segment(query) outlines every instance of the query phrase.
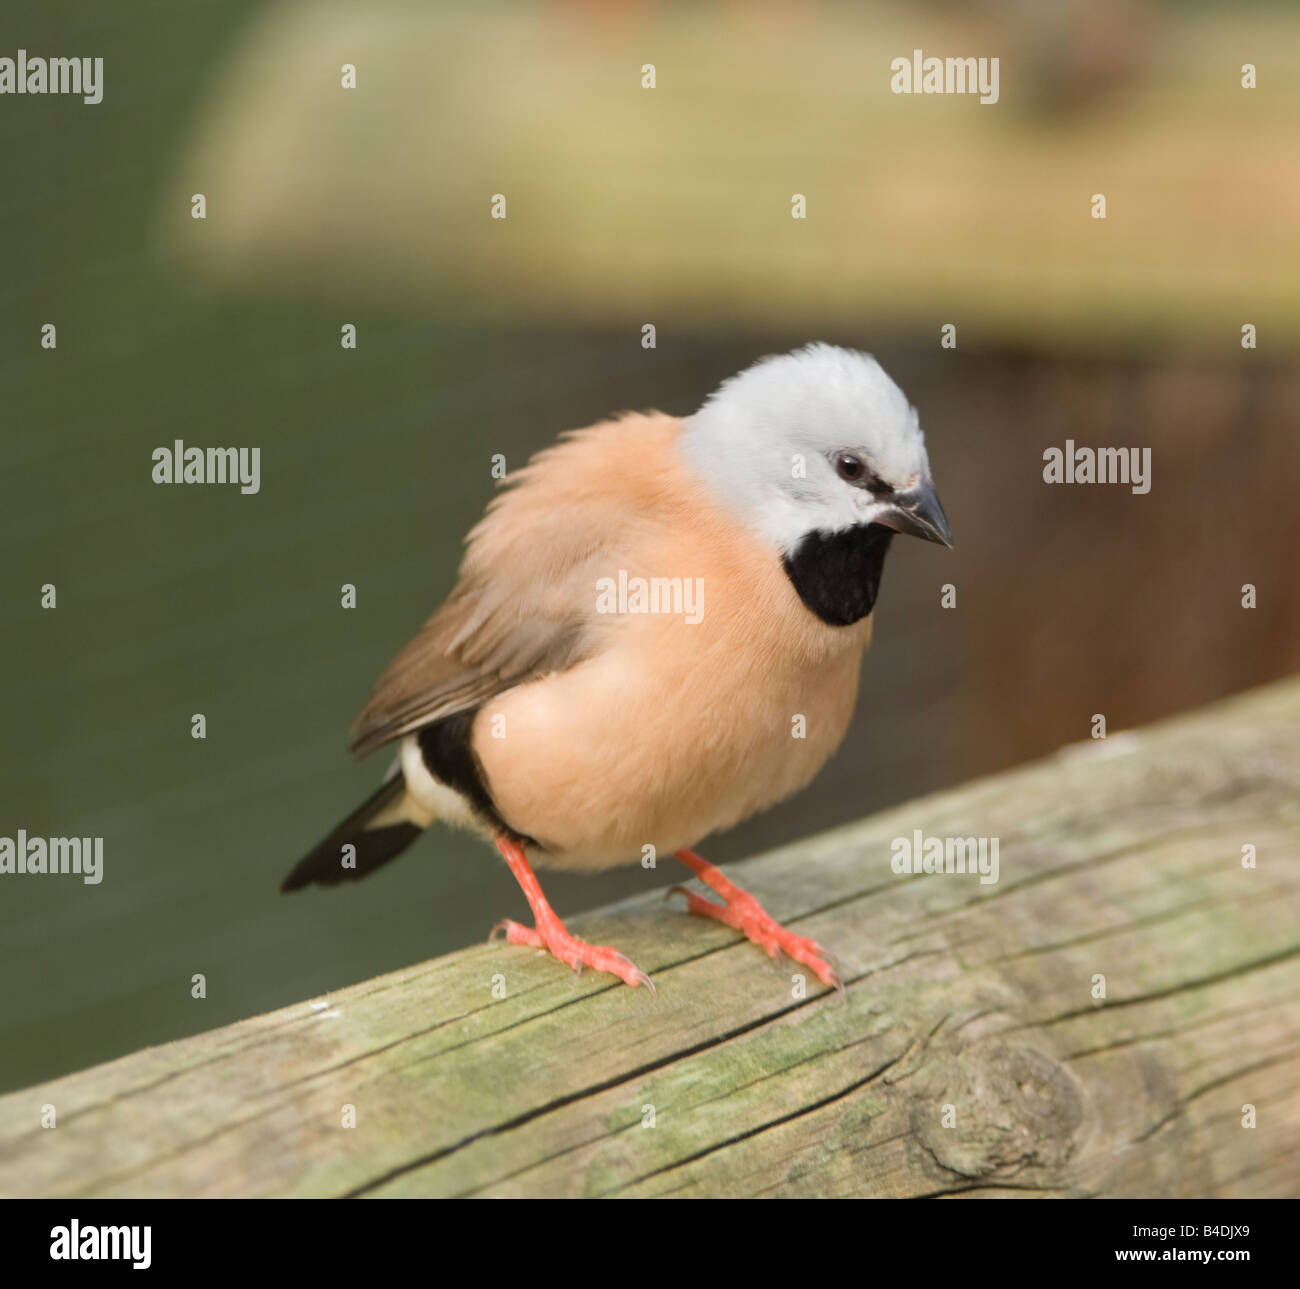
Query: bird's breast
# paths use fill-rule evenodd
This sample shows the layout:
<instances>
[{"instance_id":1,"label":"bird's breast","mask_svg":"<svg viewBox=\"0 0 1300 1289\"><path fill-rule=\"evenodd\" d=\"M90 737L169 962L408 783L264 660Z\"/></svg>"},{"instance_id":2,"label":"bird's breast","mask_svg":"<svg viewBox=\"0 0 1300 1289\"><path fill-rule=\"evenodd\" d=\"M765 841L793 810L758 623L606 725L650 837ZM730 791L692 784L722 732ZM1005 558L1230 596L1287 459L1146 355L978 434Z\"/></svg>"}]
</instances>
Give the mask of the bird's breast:
<instances>
[{"instance_id":1,"label":"bird's breast","mask_svg":"<svg viewBox=\"0 0 1300 1289\"><path fill-rule=\"evenodd\" d=\"M600 653L572 669L514 689L485 705L476 722L474 745L497 808L512 828L539 840L556 866L596 868L641 857L647 845L667 854L732 825L803 788L838 746L848 726L856 698L861 655L870 634L870 620L834 629L808 614L775 561L759 577L722 564L703 577L703 611L694 623L684 614L626 614Z\"/></svg>"}]
</instances>

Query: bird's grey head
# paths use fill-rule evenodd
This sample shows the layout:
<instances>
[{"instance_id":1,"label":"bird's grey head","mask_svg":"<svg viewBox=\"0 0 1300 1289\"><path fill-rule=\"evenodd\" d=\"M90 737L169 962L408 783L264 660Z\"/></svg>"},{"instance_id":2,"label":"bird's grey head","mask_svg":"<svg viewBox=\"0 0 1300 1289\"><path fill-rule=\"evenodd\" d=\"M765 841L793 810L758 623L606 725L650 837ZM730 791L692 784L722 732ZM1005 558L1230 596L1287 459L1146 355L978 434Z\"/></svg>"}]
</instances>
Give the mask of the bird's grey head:
<instances>
[{"instance_id":1,"label":"bird's grey head","mask_svg":"<svg viewBox=\"0 0 1300 1289\"><path fill-rule=\"evenodd\" d=\"M681 447L686 458L739 519L775 548L806 604L825 620L844 625L866 615L874 604L884 552L893 533L901 532L952 545L947 522L932 485L924 440L915 411L874 357L818 342L784 355L767 357L722 384L686 422Z\"/></svg>"}]
</instances>

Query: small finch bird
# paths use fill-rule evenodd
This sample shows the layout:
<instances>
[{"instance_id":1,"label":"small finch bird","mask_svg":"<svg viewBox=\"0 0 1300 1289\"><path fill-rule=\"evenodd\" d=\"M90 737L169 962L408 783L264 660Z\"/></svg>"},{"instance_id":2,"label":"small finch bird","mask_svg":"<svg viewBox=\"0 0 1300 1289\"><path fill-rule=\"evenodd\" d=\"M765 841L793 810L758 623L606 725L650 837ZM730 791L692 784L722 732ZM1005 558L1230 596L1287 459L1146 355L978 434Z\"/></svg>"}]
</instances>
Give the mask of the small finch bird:
<instances>
[{"instance_id":1,"label":"small finch bird","mask_svg":"<svg viewBox=\"0 0 1300 1289\"><path fill-rule=\"evenodd\" d=\"M573 938L547 902L531 865L591 871L640 859L646 846L675 855L721 898L719 902L686 891L689 910L735 928L775 957L782 950L830 985L840 984L820 944L780 927L755 900L688 848L803 789L835 750L849 726L886 552L896 532L951 545L948 525L933 487L917 413L875 360L862 353L816 343L786 355L765 358L725 383L689 418L633 413L567 435L510 477L470 535L457 583L444 603L384 670L353 729L353 752L360 757L395 741L398 755L382 786L290 871L282 890L362 878L403 851L438 818L493 839L531 906L535 926L499 922L510 944L540 947L578 971L585 965L654 990L649 978L617 950Z\"/></svg>"}]
</instances>

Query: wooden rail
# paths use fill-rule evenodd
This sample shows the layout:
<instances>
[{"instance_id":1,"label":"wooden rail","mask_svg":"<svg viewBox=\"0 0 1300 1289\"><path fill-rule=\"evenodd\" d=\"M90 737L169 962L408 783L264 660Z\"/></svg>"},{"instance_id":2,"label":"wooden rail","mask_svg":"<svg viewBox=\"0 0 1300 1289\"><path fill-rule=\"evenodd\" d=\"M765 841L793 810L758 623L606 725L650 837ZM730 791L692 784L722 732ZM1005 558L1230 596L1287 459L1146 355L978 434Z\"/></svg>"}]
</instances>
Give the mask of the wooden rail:
<instances>
[{"instance_id":1,"label":"wooden rail","mask_svg":"<svg viewBox=\"0 0 1300 1289\"><path fill-rule=\"evenodd\" d=\"M1198 713L918 801L733 868L774 914L837 949L847 997L799 983L729 931L645 897L572 921L589 938L618 944L656 978L658 997L588 974L578 979L533 951L486 943L307 1002L0 1098L0 1193L7 1195L868 1195L1294 1195L1300 1192L1300 681L1286 682ZM961 875L898 876L889 866L893 840L927 837L997 837L1001 870L996 884Z\"/></svg>"}]
</instances>

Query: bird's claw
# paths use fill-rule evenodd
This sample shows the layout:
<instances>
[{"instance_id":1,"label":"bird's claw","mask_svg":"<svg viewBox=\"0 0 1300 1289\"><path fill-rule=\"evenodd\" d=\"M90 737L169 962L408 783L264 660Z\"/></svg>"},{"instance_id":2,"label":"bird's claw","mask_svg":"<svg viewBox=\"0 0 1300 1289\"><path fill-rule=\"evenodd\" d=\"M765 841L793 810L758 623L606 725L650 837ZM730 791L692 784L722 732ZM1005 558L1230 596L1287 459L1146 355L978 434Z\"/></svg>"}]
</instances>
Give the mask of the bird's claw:
<instances>
[{"instance_id":1,"label":"bird's claw","mask_svg":"<svg viewBox=\"0 0 1300 1289\"><path fill-rule=\"evenodd\" d=\"M716 877L724 902L719 903L696 894L681 885L670 888L666 897L678 892L686 896L689 912L711 918L739 931L775 960L783 953L793 961L812 970L821 982L844 993L844 984L830 960L832 956L820 942L791 932L774 920L754 896L737 888L709 865L705 865L705 871L697 875L710 886L710 876Z\"/></svg>"},{"instance_id":2,"label":"bird's claw","mask_svg":"<svg viewBox=\"0 0 1300 1289\"><path fill-rule=\"evenodd\" d=\"M508 943L544 949L559 961L573 969L580 976L585 965L599 972L614 975L632 987L645 986L652 995L657 992L651 979L623 954L609 946L589 944L570 935L557 918L546 923L543 930L525 927L510 919L502 919L493 928L488 940L495 940L502 930Z\"/></svg>"}]
</instances>

